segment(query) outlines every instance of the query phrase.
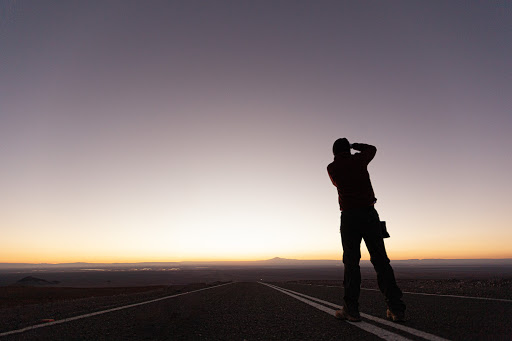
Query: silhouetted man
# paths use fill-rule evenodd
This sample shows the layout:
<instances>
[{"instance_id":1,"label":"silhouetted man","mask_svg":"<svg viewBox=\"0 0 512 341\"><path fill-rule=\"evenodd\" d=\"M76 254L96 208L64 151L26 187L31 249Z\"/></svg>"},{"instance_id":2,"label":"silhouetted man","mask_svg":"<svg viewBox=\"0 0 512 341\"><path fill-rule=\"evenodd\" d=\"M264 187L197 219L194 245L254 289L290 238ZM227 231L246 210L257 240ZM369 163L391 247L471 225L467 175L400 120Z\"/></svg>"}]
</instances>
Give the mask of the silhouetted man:
<instances>
[{"instance_id":1,"label":"silhouetted man","mask_svg":"<svg viewBox=\"0 0 512 341\"><path fill-rule=\"evenodd\" d=\"M355 322L361 320L358 301L360 294L361 275L359 264L361 255L360 250L361 239L364 239L377 275L379 289L386 298L388 318L394 321L403 321L405 314L405 305L401 299L403 294L396 283L395 276L388 257L386 253L379 216L374 207L376 200L368 172L367 167L376 154L376 147L367 144L357 143L350 145L346 138L340 138L334 142L333 149L334 161L326 167L332 182L337 188L341 214L341 233L343 249L344 277L344 305L341 310L336 311L336 317ZM351 154L350 148L360 152Z\"/></svg>"}]
</instances>

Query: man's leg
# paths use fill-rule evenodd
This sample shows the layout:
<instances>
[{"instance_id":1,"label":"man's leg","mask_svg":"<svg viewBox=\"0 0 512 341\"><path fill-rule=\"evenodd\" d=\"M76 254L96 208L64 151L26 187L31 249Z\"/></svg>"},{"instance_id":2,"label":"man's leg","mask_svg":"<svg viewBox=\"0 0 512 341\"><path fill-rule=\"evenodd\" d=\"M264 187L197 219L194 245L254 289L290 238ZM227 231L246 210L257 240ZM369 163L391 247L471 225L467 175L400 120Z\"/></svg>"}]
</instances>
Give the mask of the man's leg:
<instances>
[{"instance_id":1,"label":"man's leg","mask_svg":"<svg viewBox=\"0 0 512 341\"><path fill-rule=\"evenodd\" d=\"M358 301L360 293L361 276L359 263L361 255L360 252L360 245L362 237L357 227L350 224L347 218L344 224L342 218L341 233L343 249L344 277L344 304L349 314L359 316L359 305Z\"/></svg>"},{"instance_id":2,"label":"man's leg","mask_svg":"<svg viewBox=\"0 0 512 341\"><path fill-rule=\"evenodd\" d=\"M378 285L380 290L386 298L386 302L389 308L395 313L403 313L406 307L402 299L403 294L397 285L393 270L390 264L390 261L387 255L379 221L377 212L375 210L376 222L369 225L365 230L363 236L371 258L371 261L377 273Z\"/></svg>"}]
</instances>

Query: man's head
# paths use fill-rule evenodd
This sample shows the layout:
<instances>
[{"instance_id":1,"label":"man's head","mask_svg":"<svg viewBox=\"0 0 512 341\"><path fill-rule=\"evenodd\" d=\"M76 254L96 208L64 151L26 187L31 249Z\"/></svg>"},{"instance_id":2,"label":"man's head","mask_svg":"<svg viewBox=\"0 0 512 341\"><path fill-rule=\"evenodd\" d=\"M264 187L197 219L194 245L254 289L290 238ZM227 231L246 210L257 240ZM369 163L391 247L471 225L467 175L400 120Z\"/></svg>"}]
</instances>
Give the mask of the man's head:
<instances>
[{"instance_id":1,"label":"man's head","mask_svg":"<svg viewBox=\"0 0 512 341\"><path fill-rule=\"evenodd\" d=\"M336 155L343 152L350 152L350 145L349 141L345 138L340 138L336 140L333 145L333 154Z\"/></svg>"}]
</instances>

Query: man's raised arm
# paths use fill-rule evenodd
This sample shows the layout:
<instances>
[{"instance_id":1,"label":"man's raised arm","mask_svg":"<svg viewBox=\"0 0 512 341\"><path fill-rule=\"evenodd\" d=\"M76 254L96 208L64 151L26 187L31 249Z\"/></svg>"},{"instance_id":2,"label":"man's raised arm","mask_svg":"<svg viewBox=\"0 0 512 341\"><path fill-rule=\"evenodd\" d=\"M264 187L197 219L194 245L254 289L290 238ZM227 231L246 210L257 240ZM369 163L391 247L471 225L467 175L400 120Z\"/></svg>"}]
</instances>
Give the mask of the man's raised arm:
<instances>
[{"instance_id":1,"label":"man's raised arm","mask_svg":"<svg viewBox=\"0 0 512 341\"><path fill-rule=\"evenodd\" d=\"M367 144L359 143L352 143L351 148L357 151L360 151L359 157L363 158L363 159L367 164L373 159L376 154L377 149L375 146Z\"/></svg>"}]
</instances>

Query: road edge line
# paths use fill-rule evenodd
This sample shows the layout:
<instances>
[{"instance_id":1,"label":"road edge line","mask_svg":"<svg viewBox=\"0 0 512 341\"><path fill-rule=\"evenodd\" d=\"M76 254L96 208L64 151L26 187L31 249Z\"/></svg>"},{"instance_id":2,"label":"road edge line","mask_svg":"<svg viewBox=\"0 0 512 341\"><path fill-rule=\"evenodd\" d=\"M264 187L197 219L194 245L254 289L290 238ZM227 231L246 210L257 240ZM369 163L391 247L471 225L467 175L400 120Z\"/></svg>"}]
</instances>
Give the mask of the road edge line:
<instances>
[{"instance_id":1,"label":"road edge line","mask_svg":"<svg viewBox=\"0 0 512 341\"><path fill-rule=\"evenodd\" d=\"M401 291L405 294L422 295L430 296L447 297L457 298L470 299L482 300L495 301L503 302L512 303L512 299L505 299L485 297L464 296L458 295L439 294L427 293L415 292ZM313 284L302 284L298 283L298 284L303 285L316 286L320 286L334 288L342 288L342 286L329 285ZM379 289L367 288L361 288L361 290L376 291L380 291Z\"/></svg>"},{"instance_id":2,"label":"road edge line","mask_svg":"<svg viewBox=\"0 0 512 341\"><path fill-rule=\"evenodd\" d=\"M76 320L94 316L125 309L142 305L172 298L192 293L215 288L235 283L234 282L230 282L210 287L195 290L187 292L163 297L146 301L118 307L113 308L105 310L89 313L67 318L62 319L47 323L34 325L18 329L0 333L0 337L17 334L36 329L55 325Z\"/></svg>"},{"instance_id":3,"label":"road edge line","mask_svg":"<svg viewBox=\"0 0 512 341\"><path fill-rule=\"evenodd\" d=\"M512 300L506 299L492 298L482 297L464 296L458 295L438 294L428 293L410 292L404 291L402 292L406 294L423 295L427 296L448 297L454 298L473 299L479 300L496 301L512 303ZM378 289L360 288L362 289L360 290L381 291Z\"/></svg>"}]
</instances>

